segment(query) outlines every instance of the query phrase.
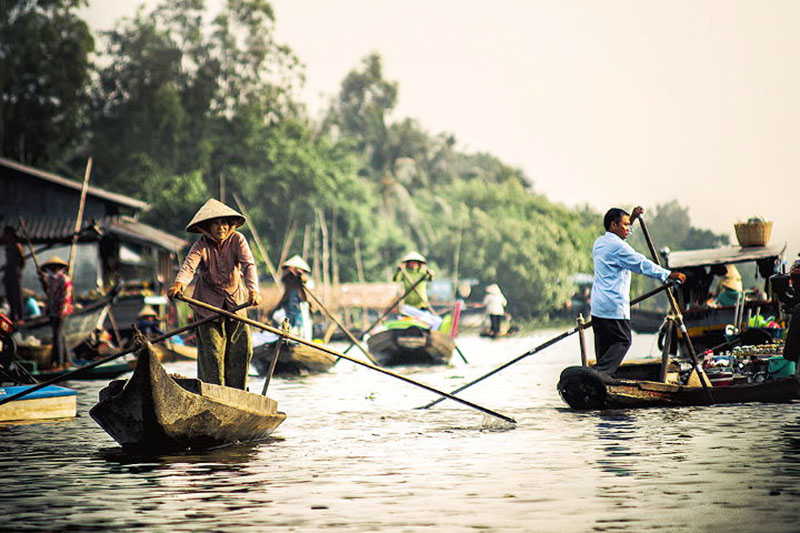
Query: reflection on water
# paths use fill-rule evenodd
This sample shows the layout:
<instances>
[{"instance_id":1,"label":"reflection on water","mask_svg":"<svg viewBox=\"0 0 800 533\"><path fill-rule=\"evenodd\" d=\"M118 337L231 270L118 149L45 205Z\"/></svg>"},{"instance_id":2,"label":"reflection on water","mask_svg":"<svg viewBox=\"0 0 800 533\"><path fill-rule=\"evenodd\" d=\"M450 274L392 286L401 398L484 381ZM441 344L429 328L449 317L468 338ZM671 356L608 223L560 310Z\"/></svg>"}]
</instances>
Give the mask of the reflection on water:
<instances>
[{"instance_id":1,"label":"reflection on water","mask_svg":"<svg viewBox=\"0 0 800 533\"><path fill-rule=\"evenodd\" d=\"M426 391L341 360L330 374L272 381L270 394L289 417L268 441L201 452L141 456L122 451L87 415L103 383L71 383L79 392L79 417L73 420L23 425L0 425L0 497L6 529L210 530L261 531L276 529L366 531L382 529L406 531L473 531L477 529L531 531L797 531L797 482L800 475L800 404L701 407L578 413L564 407L554 389L561 369L577 360L577 347L567 341L526 359L462 393L465 399L518 419L516 427L447 400L429 411L412 409L435 398ZM458 342L471 364L455 361L453 368L414 368L399 371L440 389L450 390L527 350L553 335L550 331L531 338L488 339L466 338ZM637 353L647 352L654 343L651 335L634 339ZM192 376L192 363L169 364L169 370ZM260 391L260 380L254 380L250 387Z\"/></svg>"}]
</instances>

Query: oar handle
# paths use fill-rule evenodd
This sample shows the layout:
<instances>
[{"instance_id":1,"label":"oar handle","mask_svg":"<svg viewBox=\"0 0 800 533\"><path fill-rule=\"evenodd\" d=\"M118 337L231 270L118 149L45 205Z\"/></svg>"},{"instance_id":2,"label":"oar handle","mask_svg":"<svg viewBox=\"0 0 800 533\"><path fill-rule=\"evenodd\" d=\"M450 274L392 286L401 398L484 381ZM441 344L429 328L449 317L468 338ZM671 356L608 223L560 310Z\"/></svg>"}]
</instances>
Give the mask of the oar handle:
<instances>
[{"instance_id":1,"label":"oar handle","mask_svg":"<svg viewBox=\"0 0 800 533\"><path fill-rule=\"evenodd\" d=\"M20 398L46 387L66 380L78 374L133 352L139 347L134 346L132 347L93 362L82 366L77 369L62 375L40 383L30 388L0 400L0 405ZM154 344L162 341L173 336L184 332L211 321L219 318L219 316L210 316L173 330L148 340ZM234 312L250 306L246 303L234 308Z\"/></svg>"},{"instance_id":2,"label":"oar handle","mask_svg":"<svg viewBox=\"0 0 800 533\"><path fill-rule=\"evenodd\" d=\"M263 323L244 317L239 316L235 314L194 299L182 296L175 297L194 306L218 313L224 316L235 319L252 326L275 334L284 338L329 354L401 380L457 402L510 423L517 424L514 419L437 389L388 370L351 357L323 345L319 345Z\"/></svg>"}]
</instances>

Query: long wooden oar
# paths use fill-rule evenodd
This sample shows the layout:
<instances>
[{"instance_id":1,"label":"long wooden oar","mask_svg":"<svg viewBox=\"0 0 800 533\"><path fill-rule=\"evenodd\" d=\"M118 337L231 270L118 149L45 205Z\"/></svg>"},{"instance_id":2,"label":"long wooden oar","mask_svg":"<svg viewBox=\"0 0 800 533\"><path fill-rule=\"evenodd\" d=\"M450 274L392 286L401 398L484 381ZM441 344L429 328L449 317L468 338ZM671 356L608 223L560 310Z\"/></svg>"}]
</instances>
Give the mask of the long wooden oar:
<instances>
[{"instance_id":1,"label":"long wooden oar","mask_svg":"<svg viewBox=\"0 0 800 533\"><path fill-rule=\"evenodd\" d=\"M43 388L69 379L77 375L90 369L111 361L135 351L138 347L134 346L132 347L80 367L75 370L40 383L30 388L5 398L0 399L0 405L18 399ZM210 316L194 322L182 327L172 330L154 338L148 340L152 343L157 343L173 336L184 332L211 321L218 319L220 316ZM250 306L246 303L234 308L234 312Z\"/></svg>"},{"instance_id":2,"label":"long wooden oar","mask_svg":"<svg viewBox=\"0 0 800 533\"><path fill-rule=\"evenodd\" d=\"M370 352L363 347L349 330L339 321L337 317L332 314L317 297L307 286L303 281L303 288L306 294L310 296L316 303L350 340L352 343L356 344L369 361L376 365L381 366L375 357Z\"/></svg>"},{"instance_id":3,"label":"long wooden oar","mask_svg":"<svg viewBox=\"0 0 800 533\"><path fill-rule=\"evenodd\" d=\"M569 330L537 346L517 357L472 381L452 391L451 394L455 394L464 390L474 385L514 364L527 357L535 354L547 348L581 330L592 326L592 321L590 320ZM634 305L640 302L668 289L672 283L661 286L632 300L630 304ZM427 409L443 401L443 398L439 398L417 409Z\"/></svg>"},{"instance_id":4,"label":"long wooden oar","mask_svg":"<svg viewBox=\"0 0 800 533\"><path fill-rule=\"evenodd\" d=\"M31 256L33 260L36 272L37 277L46 295L47 290L46 285L43 281L40 271L41 266L40 265L37 254L33 247L27 227L27 225L24 218L19 217L19 221L20 227L25 235L26 242L30 251Z\"/></svg>"},{"instance_id":5,"label":"long wooden oar","mask_svg":"<svg viewBox=\"0 0 800 533\"><path fill-rule=\"evenodd\" d=\"M714 403L714 398L706 376L689 335L684 320L673 291L671 289L666 292L674 317L681 332L691 359L703 388L711 402ZM644 236L654 262L660 266L660 261L642 213L638 217Z\"/></svg>"},{"instance_id":6,"label":"long wooden oar","mask_svg":"<svg viewBox=\"0 0 800 533\"><path fill-rule=\"evenodd\" d=\"M358 340L360 341L386 317L398 303L410 294L425 278L421 277L399 297L395 299L371 325L359 335ZM358 343L351 343L343 352L345 354Z\"/></svg>"},{"instance_id":7,"label":"long wooden oar","mask_svg":"<svg viewBox=\"0 0 800 533\"><path fill-rule=\"evenodd\" d=\"M268 325L218 308L197 300L182 296L175 297L195 306L215 312L227 317L235 319L259 329L273 333L282 337L340 358L345 359L354 363L401 380L462 404L510 423L517 424L514 419L437 389L388 370L351 357L322 345L316 344L299 337L295 336Z\"/></svg>"},{"instance_id":8,"label":"long wooden oar","mask_svg":"<svg viewBox=\"0 0 800 533\"><path fill-rule=\"evenodd\" d=\"M470 364L466 358L463 353L455 342L455 338L453 338L454 347L461 358L465 364ZM400 269L406 282L411 283L411 281L405 269ZM424 300L425 298L416 287L417 283L413 285L417 294L420 298ZM437 316L439 315L430 306L430 312ZM420 279L425 279L426 277L424 274Z\"/></svg>"}]
</instances>

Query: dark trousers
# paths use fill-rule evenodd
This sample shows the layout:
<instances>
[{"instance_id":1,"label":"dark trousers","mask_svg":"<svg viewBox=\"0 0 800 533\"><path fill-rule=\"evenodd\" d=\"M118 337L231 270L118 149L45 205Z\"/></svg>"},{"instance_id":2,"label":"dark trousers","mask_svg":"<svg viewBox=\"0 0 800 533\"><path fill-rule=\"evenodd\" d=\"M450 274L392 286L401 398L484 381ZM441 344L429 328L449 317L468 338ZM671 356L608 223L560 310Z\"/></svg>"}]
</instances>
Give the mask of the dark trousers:
<instances>
[{"instance_id":1,"label":"dark trousers","mask_svg":"<svg viewBox=\"0 0 800 533\"><path fill-rule=\"evenodd\" d=\"M597 361L595 368L611 376L615 373L630 348L632 340L630 320L624 319L610 319L591 316L594 335L595 352Z\"/></svg>"},{"instance_id":2,"label":"dark trousers","mask_svg":"<svg viewBox=\"0 0 800 533\"><path fill-rule=\"evenodd\" d=\"M67 317L51 317L52 337L52 345L51 362L53 365L62 366L68 361L68 354L65 331Z\"/></svg>"},{"instance_id":3,"label":"dark trousers","mask_svg":"<svg viewBox=\"0 0 800 533\"><path fill-rule=\"evenodd\" d=\"M10 318L14 321L18 321L23 319L23 303L21 291L22 274L20 271L18 274L12 273L11 274L7 273L3 280L7 299L10 307Z\"/></svg>"},{"instance_id":4,"label":"dark trousers","mask_svg":"<svg viewBox=\"0 0 800 533\"><path fill-rule=\"evenodd\" d=\"M489 315L490 320L490 324L491 334L495 335L499 334L500 330L501 322L504 317L503 315Z\"/></svg>"}]
</instances>

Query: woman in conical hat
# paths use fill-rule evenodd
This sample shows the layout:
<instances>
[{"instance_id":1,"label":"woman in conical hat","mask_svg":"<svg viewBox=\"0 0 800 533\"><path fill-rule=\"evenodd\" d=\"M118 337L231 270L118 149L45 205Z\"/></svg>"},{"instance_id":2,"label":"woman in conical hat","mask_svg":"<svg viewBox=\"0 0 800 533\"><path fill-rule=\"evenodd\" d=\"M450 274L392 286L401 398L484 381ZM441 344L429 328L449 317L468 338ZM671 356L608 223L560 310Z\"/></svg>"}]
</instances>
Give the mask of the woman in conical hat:
<instances>
[{"instance_id":1,"label":"woman in conical hat","mask_svg":"<svg viewBox=\"0 0 800 533\"><path fill-rule=\"evenodd\" d=\"M66 342L66 326L69 315L73 313L73 284L68 275L69 266L64 260L57 256L53 256L40 266L40 279L45 290L46 300L46 310L51 322L53 345L51 355L51 366L61 369L68 361L68 350Z\"/></svg>"},{"instance_id":2,"label":"woman in conical hat","mask_svg":"<svg viewBox=\"0 0 800 533\"><path fill-rule=\"evenodd\" d=\"M501 324L505 314L505 307L507 302L498 285L494 283L488 286L485 290L486 294L483 302L490 320L490 336L496 338L500 333Z\"/></svg>"},{"instance_id":3,"label":"woman in conical hat","mask_svg":"<svg viewBox=\"0 0 800 533\"><path fill-rule=\"evenodd\" d=\"M305 284L313 283L308 276L312 270L305 260L297 254L282 263L281 268L283 269L281 280L284 290L281 298L271 316L277 311L282 310L284 315L289 321L289 325L294 333L307 340L311 340L313 326L311 322L310 306L304 288ZM309 285L309 289L314 288Z\"/></svg>"},{"instance_id":4,"label":"woman in conical hat","mask_svg":"<svg viewBox=\"0 0 800 533\"><path fill-rule=\"evenodd\" d=\"M245 223L245 217L223 203L210 198L197 212L186 227L187 232L202 234L189 251L172 287L167 292L171 299L182 292L196 276L196 281L193 298L217 307L230 310L242 304L258 305L261 301L254 258L245 237L235 229ZM248 326L235 319L221 318L198 327L198 378L205 382L245 389L249 363L252 356L252 346ZM213 316L212 312L199 308L194 311L202 317ZM244 316L244 309L238 312Z\"/></svg>"},{"instance_id":5,"label":"woman in conical hat","mask_svg":"<svg viewBox=\"0 0 800 533\"><path fill-rule=\"evenodd\" d=\"M406 296L403 303L421 309L428 309L430 306L427 293L427 281L433 280L433 272L427 268L427 262L426 258L416 251L411 251L401 258L400 263L393 277L393 281L402 281L404 285L404 292L410 290L412 286L422 278L425 279L417 284L412 292Z\"/></svg>"}]
</instances>

